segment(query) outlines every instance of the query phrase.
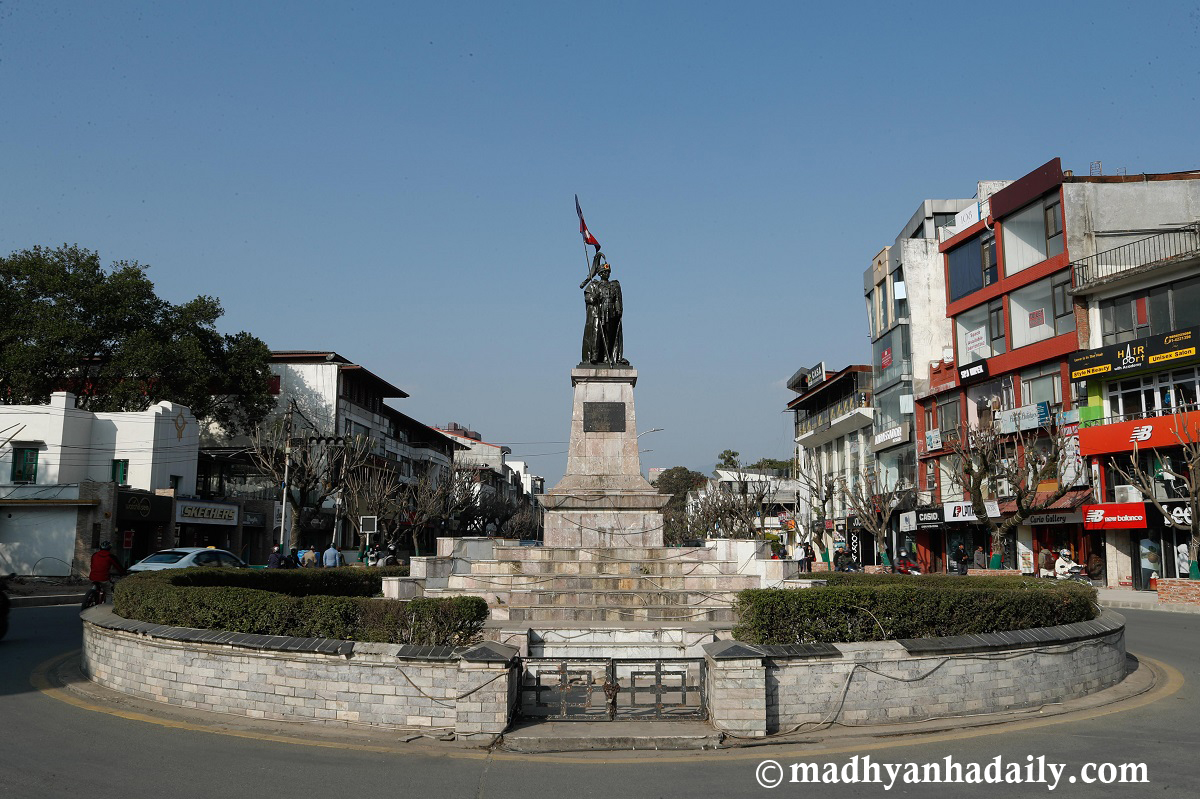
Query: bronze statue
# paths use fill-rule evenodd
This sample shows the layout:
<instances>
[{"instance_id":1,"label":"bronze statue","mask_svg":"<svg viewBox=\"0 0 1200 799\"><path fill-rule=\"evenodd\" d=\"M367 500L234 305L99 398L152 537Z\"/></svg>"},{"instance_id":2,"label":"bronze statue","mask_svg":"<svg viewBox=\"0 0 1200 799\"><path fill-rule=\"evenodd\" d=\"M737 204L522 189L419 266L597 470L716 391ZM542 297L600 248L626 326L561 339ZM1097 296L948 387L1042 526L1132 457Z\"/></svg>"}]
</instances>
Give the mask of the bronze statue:
<instances>
[{"instance_id":1,"label":"bronze statue","mask_svg":"<svg viewBox=\"0 0 1200 799\"><path fill-rule=\"evenodd\" d=\"M585 295L586 318L582 349L582 364L597 366L628 366L629 362L623 357L622 298L619 281L610 280L610 264L602 261L603 255L597 247L588 276L581 284Z\"/></svg>"}]
</instances>

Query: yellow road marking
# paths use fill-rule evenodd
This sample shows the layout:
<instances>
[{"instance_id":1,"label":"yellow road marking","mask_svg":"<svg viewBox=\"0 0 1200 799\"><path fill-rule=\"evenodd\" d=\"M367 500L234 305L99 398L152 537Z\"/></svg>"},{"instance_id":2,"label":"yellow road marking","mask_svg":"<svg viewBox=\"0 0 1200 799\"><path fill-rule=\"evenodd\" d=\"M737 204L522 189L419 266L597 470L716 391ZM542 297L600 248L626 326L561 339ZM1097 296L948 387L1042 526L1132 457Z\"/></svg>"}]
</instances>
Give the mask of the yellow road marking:
<instances>
[{"instance_id":1,"label":"yellow road marking","mask_svg":"<svg viewBox=\"0 0 1200 799\"><path fill-rule=\"evenodd\" d=\"M78 708L130 720L176 729L293 745L381 753L524 762L549 762L567 764L687 763L699 760L753 760L823 756L912 746L1033 730L1064 723L1089 720L1143 707L1170 697L1183 687L1185 680L1181 672L1169 665L1148 657L1135 655L1141 664L1148 665L1163 677L1149 690L1132 698L1090 710L1071 712L1050 718L1005 722L978 728L966 728L934 733L906 733L901 729L896 729L896 737L883 741L859 742L840 745L769 743L769 739L756 739L768 745L745 749L707 750L666 755L661 752L622 753L618 755L538 754L430 749L419 745L390 746L336 741L325 741L264 732L222 729L202 724L158 718L141 713L98 705L84 700L57 686L50 676L59 666L80 655L79 649L40 663L30 675L30 684L44 695ZM174 709L187 711L174 705L166 706Z\"/></svg>"}]
</instances>

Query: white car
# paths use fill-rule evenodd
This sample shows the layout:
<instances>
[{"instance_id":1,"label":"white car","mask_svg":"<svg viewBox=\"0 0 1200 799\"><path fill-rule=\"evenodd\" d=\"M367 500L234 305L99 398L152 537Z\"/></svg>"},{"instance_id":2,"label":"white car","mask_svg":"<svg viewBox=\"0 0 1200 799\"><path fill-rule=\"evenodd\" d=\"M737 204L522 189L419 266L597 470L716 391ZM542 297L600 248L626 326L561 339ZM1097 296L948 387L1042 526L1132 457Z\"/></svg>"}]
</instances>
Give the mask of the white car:
<instances>
[{"instance_id":1,"label":"white car","mask_svg":"<svg viewBox=\"0 0 1200 799\"><path fill-rule=\"evenodd\" d=\"M213 548L187 547L177 547L158 551L128 568L130 572L148 571L192 567L221 567L246 568L247 564L235 555L227 551Z\"/></svg>"}]
</instances>

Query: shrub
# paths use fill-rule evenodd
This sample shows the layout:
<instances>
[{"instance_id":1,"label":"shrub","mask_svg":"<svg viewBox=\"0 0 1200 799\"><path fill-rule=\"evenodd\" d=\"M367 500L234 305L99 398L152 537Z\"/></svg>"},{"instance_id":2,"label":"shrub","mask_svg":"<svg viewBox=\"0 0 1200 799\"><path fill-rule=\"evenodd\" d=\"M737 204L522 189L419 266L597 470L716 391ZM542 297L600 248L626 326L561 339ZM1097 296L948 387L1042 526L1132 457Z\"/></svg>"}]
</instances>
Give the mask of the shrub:
<instances>
[{"instance_id":1,"label":"shrub","mask_svg":"<svg viewBox=\"0 0 1200 799\"><path fill-rule=\"evenodd\" d=\"M735 639L755 644L831 643L976 634L1051 626L1095 618L1095 590L1086 585L1011 577L980 580L938 575L916 577L901 575L840 575L824 587L804 589L752 589L739 592L735 607L740 619L733 632Z\"/></svg>"},{"instance_id":2,"label":"shrub","mask_svg":"<svg viewBox=\"0 0 1200 799\"><path fill-rule=\"evenodd\" d=\"M221 569L190 569L140 573L119 582L113 607L120 616L158 624L249 633L406 644L458 646L477 642L489 612L485 601L475 596L403 601L370 598L381 590L380 578L398 569L341 569L256 571Z\"/></svg>"}]
</instances>

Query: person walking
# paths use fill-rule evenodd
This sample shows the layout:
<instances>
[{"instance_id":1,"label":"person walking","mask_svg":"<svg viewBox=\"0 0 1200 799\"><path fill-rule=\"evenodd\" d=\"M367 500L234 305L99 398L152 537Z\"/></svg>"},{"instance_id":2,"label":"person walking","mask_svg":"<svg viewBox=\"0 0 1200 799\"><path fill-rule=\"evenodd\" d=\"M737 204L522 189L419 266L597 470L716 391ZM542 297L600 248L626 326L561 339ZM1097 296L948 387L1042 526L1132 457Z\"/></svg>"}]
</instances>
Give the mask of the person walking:
<instances>
[{"instance_id":1,"label":"person walking","mask_svg":"<svg viewBox=\"0 0 1200 799\"><path fill-rule=\"evenodd\" d=\"M974 555L974 567L981 570L987 568L987 558L982 546L977 546Z\"/></svg>"},{"instance_id":2,"label":"person walking","mask_svg":"<svg viewBox=\"0 0 1200 799\"><path fill-rule=\"evenodd\" d=\"M319 554L315 546L305 550L302 556L302 566L306 568L317 568L320 564L320 559Z\"/></svg>"},{"instance_id":3,"label":"person walking","mask_svg":"<svg viewBox=\"0 0 1200 799\"><path fill-rule=\"evenodd\" d=\"M968 569L969 558L965 550L964 545L960 543L956 548L953 554L953 558L957 567L957 574L961 576L967 575Z\"/></svg>"},{"instance_id":4,"label":"person walking","mask_svg":"<svg viewBox=\"0 0 1200 799\"><path fill-rule=\"evenodd\" d=\"M329 568L344 565L344 559L341 553L332 542L329 547L323 554L323 566Z\"/></svg>"},{"instance_id":5,"label":"person walking","mask_svg":"<svg viewBox=\"0 0 1200 799\"><path fill-rule=\"evenodd\" d=\"M268 557L266 565L268 569L275 569L282 568L284 556L280 552L280 547L275 545Z\"/></svg>"}]
</instances>

